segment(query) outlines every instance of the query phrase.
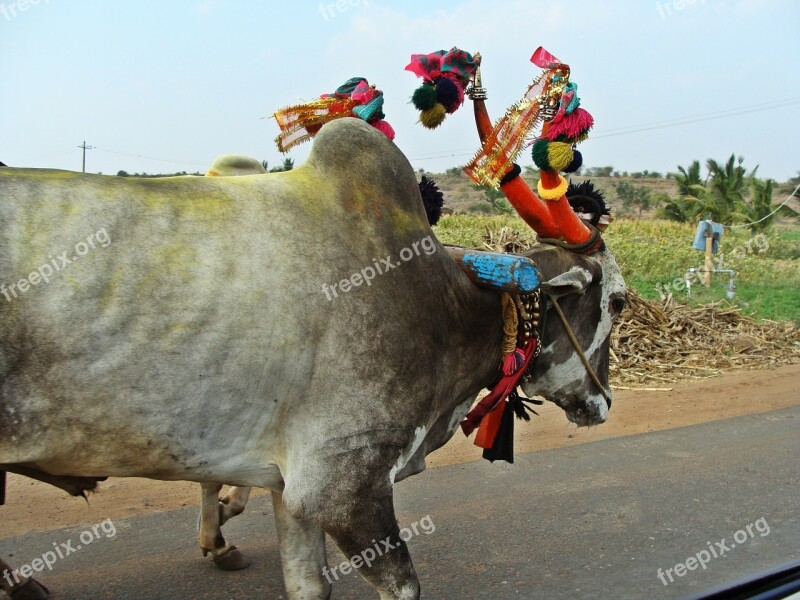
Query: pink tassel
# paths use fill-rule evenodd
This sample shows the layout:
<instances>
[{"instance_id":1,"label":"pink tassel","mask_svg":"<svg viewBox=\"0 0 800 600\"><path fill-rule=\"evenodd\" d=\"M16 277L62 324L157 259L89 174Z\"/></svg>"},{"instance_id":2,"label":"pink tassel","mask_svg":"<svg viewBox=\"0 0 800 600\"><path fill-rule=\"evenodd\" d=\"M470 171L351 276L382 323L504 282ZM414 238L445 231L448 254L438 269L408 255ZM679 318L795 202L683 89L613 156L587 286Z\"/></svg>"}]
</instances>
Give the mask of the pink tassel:
<instances>
[{"instance_id":1,"label":"pink tassel","mask_svg":"<svg viewBox=\"0 0 800 600\"><path fill-rule=\"evenodd\" d=\"M379 120L371 123L372 126L386 135L389 139L393 141L395 137L395 131L387 121L383 120Z\"/></svg>"},{"instance_id":2,"label":"pink tassel","mask_svg":"<svg viewBox=\"0 0 800 600\"><path fill-rule=\"evenodd\" d=\"M515 349L514 351L506 355L503 361L502 370L505 376L510 376L517 372L524 363L525 359L524 353L519 349Z\"/></svg>"},{"instance_id":3,"label":"pink tassel","mask_svg":"<svg viewBox=\"0 0 800 600\"><path fill-rule=\"evenodd\" d=\"M565 116L556 122L556 120L551 121L545 138L550 141L554 141L560 136L564 135L568 138L576 138L585 133L592 127L594 123L593 118L589 112L581 108L577 108L570 114Z\"/></svg>"}]
</instances>

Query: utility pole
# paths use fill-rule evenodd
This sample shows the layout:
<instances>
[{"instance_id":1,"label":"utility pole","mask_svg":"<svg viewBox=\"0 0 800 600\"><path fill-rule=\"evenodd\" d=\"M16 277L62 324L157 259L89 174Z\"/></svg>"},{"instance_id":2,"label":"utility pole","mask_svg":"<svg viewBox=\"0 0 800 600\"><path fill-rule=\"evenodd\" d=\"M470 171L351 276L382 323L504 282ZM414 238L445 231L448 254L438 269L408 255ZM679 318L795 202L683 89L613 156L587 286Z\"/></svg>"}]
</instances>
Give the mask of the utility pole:
<instances>
[{"instance_id":1,"label":"utility pole","mask_svg":"<svg viewBox=\"0 0 800 600\"><path fill-rule=\"evenodd\" d=\"M77 147L83 149L82 170L83 173L85 173L86 153L86 149L90 150L94 148L92 146L88 146L86 145L86 141L84 140L82 145Z\"/></svg>"}]
</instances>

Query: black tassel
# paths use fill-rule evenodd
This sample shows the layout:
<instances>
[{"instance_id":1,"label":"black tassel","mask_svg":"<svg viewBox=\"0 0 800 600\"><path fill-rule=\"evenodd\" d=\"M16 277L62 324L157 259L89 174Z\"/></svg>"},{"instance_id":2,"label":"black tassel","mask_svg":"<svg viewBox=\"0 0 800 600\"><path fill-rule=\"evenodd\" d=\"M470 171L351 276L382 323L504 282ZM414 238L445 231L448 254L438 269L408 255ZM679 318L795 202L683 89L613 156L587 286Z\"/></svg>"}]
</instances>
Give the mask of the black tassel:
<instances>
[{"instance_id":1,"label":"black tassel","mask_svg":"<svg viewBox=\"0 0 800 600\"><path fill-rule=\"evenodd\" d=\"M544 401L522 397L515 388L508 397L499 428L492 447L484 450L481 456L491 462L498 460L504 460L512 464L514 463L513 443L514 439L514 418L530 421L529 410L538 416L538 412L526 404L542 405Z\"/></svg>"},{"instance_id":2,"label":"black tassel","mask_svg":"<svg viewBox=\"0 0 800 600\"><path fill-rule=\"evenodd\" d=\"M509 401L514 412L517 418L526 421L530 421L531 418L528 412L528 410L539 417L539 413L531 407L526 404L542 405L543 401L520 396L516 389L509 395Z\"/></svg>"},{"instance_id":3,"label":"black tassel","mask_svg":"<svg viewBox=\"0 0 800 600\"><path fill-rule=\"evenodd\" d=\"M423 175L419 184L419 188L423 201L427 217L430 225L435 225L441 217L444 200L443 194L433 180Z\"/></svg>"},{"instance_id":4,"label":"black tassel","mask_svg":"<svg viewBox=\"0 0 800 600\"><path fill-rule=\"evenodd\" d=\"M503 460L513 464L514 460L513 448L514 430L514 412L511 408L511 405L506 404L500 425L493 444L491 448L484 449L482 454L483 458L493 462L496 460Z\"/></svg>"},{"instance_id":5,"label":"black tassel","mask_svg":"<svg viewBox=\"0 0 800 600\"><path fill-rule=\"evenodd\" d=\"M580 184L573 184L571 181L565 194L571 207L577 212L582 213L591 213L595 215L590 223L596 227L602 215L607 215L611 212L606 204L604 197L601 191L597 190L591 182L587 180Z\"/></svg>"}]
</instances>

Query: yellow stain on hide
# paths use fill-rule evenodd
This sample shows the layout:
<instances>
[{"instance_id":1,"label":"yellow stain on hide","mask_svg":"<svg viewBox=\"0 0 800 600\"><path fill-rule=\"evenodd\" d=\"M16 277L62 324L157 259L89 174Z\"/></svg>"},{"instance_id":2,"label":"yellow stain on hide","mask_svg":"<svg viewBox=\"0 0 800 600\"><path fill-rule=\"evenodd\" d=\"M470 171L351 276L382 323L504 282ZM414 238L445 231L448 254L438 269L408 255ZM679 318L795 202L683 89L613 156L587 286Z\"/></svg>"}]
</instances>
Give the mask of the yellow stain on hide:
<instances>
[{"instance_id":1,"label":"yellow stain on hide","mask_svg":"<svg viewBox=\"0 0 800 600\"><path fill-rule=\"evenodd\" d=\"M123 268L116 268L107 284L101 294L99 303L101 310L107 310L113 307L115 301L119 294L119 290L123 277Z\"/></svg>"},{"instance_id":2,"label":"yellow stain on hide","mask_svg":"<svg viewBox=\"0 0 800 600\"><path fill-rule=\"evenodd\" d=\"M154 292L157 288L167 285L171 286L177 283L184 284L188 283L193 279L192 268L198 264L195 247L188 244L175 243L153 248L149 254L148 268L139 284L143 293Z\"/></svg>"}]
</instances>

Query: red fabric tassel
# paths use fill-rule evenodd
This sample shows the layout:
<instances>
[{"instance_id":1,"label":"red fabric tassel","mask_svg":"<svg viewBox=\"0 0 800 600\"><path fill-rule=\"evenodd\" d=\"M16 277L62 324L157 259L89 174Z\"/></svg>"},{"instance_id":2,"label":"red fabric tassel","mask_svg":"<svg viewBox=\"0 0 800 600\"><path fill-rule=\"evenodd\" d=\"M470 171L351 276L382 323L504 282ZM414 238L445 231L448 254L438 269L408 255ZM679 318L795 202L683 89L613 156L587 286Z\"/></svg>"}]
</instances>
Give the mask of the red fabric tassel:
<instances>
[{"instance_id":1,"label":"red fabric tassel","mask_svg":"<svg viewBox=\"0 0 800 600\"><path fill-rule=\"evenodd\" d=\"M523 365L512 375L505 375L494 386L489 394L480 401L467 415L460 425L465 435L468 436L478 427L485 416L502 402L513 392L535 353L537 344L534 338L521 350L524 356Z\"/></svg>"},{"instance_id":2,"label":"red fabric tassel","mask_svg":"<svg viewBox=\"0 0 800 600\"><path fill-rule=\"evenodd\" d=\"M551 69L559 66L563 64L561 60L556 57L540 46L534 52L530 59L533 64L543 69Z\"/></svg>"},{"instance_id":3,"label":"red fabric tassel","mask_svg":"<svg viewBox=\"0 0 800 600\"><path fill-rule=\"evenodd\" d=\"M494 409L487 414L480 424L474 443L477 446L485 449L493 446L495 440L501 424L504 412L508 403L504 400L501 400Z\"/></svg>"}]
</instances>

